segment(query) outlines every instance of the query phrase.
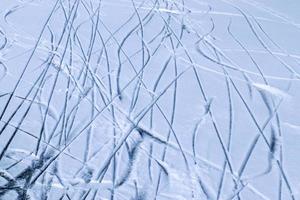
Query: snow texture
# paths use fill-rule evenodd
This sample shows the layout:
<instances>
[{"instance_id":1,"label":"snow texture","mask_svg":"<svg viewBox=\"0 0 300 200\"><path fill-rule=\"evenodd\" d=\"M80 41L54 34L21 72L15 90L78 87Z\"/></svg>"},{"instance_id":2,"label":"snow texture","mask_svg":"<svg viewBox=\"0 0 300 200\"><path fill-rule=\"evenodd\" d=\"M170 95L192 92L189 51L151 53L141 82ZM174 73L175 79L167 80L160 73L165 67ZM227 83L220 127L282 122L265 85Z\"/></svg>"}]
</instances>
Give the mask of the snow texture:
<instances>
[{"instance_id":1,"label":"snow texture","mask_svg":"<svg viewBox=\"0 0 300 200\"><path fill-rule=\"evenodd\" d=\"M295 0L77 0L0 0L0 200L9 200L155 200L300 200L300 82L300 2Z\"/></svg>"}]
</instances>

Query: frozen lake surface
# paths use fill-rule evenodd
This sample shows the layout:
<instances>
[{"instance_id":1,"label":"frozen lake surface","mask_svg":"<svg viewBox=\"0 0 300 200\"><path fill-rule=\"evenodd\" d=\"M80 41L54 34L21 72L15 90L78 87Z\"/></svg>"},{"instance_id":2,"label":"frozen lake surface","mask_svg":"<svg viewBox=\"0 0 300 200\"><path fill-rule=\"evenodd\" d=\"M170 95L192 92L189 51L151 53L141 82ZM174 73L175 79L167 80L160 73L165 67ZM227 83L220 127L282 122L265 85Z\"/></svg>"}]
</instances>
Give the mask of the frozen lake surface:
<instances>
[{"instance_id":1,"label":"frozen lake surface","mask_svg":"<svg viewBox=\"0 0 300 200\"><path fill-rule=\"evenodd\" d=\"M300 200L300 36L300 1L292 0L90 0L0 0L0 200L25 200L103 200L107 199L122 200L207 200Z\"/></svg>"}]
</instances>

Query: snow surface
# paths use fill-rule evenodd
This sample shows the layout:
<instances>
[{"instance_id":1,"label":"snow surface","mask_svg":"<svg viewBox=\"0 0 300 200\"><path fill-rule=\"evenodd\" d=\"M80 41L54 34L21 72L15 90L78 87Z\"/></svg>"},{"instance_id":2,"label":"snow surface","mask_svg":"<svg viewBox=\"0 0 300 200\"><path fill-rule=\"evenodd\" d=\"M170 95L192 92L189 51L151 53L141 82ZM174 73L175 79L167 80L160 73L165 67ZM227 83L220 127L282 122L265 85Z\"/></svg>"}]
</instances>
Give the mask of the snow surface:
<instances>
[{"instance_id":1,"label":"snow surface","mask_svg":"<svg viewBox=\"0 0 300 200\"><path fill-rule=\"evenodd\" d=\"M104 199L127 200L133 199L142 200L207 200L300 200L300 82L300 1L293 0L75 0L0 0L0 200L24 199L43 200L100 200Z\"/></svg>"}]
</instances>

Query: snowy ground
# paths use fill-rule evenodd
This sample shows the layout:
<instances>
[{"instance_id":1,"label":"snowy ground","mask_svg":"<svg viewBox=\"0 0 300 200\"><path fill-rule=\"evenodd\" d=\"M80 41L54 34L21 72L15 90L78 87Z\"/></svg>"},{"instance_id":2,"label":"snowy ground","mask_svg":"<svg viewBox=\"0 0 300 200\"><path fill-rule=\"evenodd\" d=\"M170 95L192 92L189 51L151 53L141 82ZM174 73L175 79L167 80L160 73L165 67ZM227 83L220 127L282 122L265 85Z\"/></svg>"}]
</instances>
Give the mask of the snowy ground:
<instances>
[{"instance_id":1,"label":"snowy ground","mask_svg":"<svg viewBox=\"0 0 300 200\"><path fill-rule=\"evenodd\" d=\"M221 200L300 200L300 81L300 1L294 0L78 0L0 0L0 199L97 200L107 199L124 200L130 199Z\"/></svg>"}]
</instances>

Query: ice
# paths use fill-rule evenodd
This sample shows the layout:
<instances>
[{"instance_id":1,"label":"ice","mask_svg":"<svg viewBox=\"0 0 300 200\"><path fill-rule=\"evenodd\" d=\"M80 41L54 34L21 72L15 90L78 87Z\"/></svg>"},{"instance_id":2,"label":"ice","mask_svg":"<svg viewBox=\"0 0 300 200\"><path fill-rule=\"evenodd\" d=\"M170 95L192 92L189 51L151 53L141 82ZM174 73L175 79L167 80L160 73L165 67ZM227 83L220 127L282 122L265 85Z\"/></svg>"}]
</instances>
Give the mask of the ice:
<instances>
[{"instance_id":1,"label":"ice","mask_svg":"<svg viewBox=\"0 0 300 200\"><path fill-rule=\"evenodd\" d=\"M300 200L300 156L300 108L299 104L300 52L300 2L296 0L280 1L252 0L44 0L1 0L0 5L0 200L42 199L57 200L106 200L165 200L169 199L188 200L259 200Z\"/></svg>"}]
</instances>

